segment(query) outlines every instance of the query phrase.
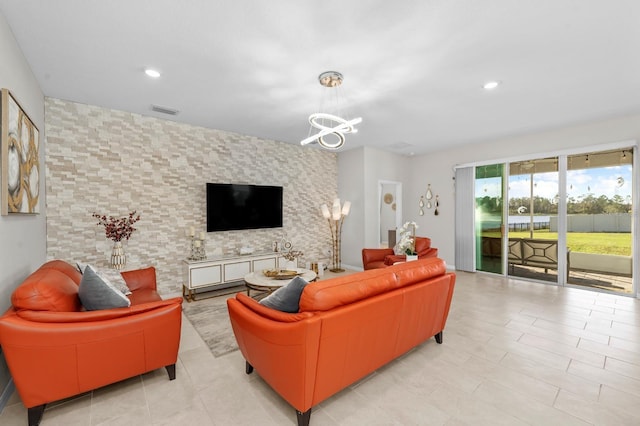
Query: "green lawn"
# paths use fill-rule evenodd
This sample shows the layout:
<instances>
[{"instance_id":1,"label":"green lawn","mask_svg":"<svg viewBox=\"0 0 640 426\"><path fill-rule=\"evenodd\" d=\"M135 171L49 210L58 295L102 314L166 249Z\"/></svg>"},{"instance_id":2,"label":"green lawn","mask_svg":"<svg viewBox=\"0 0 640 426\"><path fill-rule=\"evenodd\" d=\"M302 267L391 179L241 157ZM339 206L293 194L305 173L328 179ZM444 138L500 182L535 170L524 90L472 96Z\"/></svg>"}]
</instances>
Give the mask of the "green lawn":
<instances>
[{"instance_id":1,"label":"green lawn","mask_svg":"<svg viewBox=\"0 0 640 426\"><path fill-rule=\"evenodd\" d=\"M578 233L572 232L567 234L567 244L569 249L574 252L601 254L623 255L627 256L631 255L631 233ZM557 240L558 234L547 230L535 230L533 238ZM529 230L520 232L509 232L510 238L530 238ZM484 232L484 236L500 237L500 232Z\"/></svg>"}]
</instances>

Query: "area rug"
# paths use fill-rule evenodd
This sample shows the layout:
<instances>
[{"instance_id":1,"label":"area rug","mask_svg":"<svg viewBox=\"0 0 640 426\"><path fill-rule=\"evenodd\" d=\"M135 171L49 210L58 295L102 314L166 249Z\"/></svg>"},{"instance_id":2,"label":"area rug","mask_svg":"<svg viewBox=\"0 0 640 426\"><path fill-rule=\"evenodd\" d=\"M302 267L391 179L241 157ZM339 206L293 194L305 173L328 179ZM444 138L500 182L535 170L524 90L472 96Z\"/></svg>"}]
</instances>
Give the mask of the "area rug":
<instances>
[{"instance_id":1,"label":"area rug","mask_svg":"<svg viewBox=\"0 0 640 426\"><path fill-rule=\"evenodd\" d=\"M229 318L226 302L228 298L234 297L236 292L246 291L245 286L233 287L225 290L224 294L215 297L205 298L190 302L183 302L183 311L185 315L210 349L215 358L238 350L238 348Z\"/></svg>"}]
</instances>

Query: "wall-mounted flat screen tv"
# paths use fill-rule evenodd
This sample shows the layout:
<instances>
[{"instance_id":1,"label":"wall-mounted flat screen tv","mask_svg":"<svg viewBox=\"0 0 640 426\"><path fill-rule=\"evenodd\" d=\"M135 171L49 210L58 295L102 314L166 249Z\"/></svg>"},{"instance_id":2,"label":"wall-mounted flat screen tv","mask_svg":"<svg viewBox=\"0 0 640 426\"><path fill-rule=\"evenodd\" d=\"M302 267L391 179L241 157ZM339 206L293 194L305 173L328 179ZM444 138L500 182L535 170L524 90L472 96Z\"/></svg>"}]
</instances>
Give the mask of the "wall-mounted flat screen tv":
<instances>
[{"instance_id":1,"label":"wall-mounted flat screen tv","mask_svg":"<svg viewBox=\"0 0 640 426\"><path fill-rule=\"evenodd\" d=\"M277 228L283 226L283 186L265 186L238 184L206 183L207 232L268 228Z\"/></svg>"}]
</instances>

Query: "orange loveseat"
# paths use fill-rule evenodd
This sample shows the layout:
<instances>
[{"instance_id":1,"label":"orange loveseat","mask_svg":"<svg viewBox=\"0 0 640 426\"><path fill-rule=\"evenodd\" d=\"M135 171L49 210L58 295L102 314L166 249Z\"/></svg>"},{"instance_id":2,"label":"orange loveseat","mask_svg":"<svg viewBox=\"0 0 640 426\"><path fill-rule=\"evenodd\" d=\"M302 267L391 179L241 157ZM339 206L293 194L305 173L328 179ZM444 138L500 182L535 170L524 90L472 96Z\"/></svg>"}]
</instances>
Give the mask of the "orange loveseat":
<instances>
[{"instance_id":1,"label":"orange loveseat","mask_svg":"<svg viewBox=\"0 0 640 426\"><path fill-rule=\"evenodd\" d=\"M182 297L162 300L156 291L156 276L154 267L121 273L132 294L128 296L131 301L131 307L88 311L84 311L78 296L78 288L82 276L76 268L62 260L54 260L46 263L26 278L12 295L12 305L0 319L0 343L15 385L23 403L28 409L29 426L39 424L46 404L163 367L167 369L170 381L174 379L181 328Z\"/></svg>"},{"instance_id":2,"label":"orange loveseat","mask_svg":"<svg viewBox=\"0 0 640 426\"><path fill-rule=\"evenodd\" d=\"M371 248L366 248L362 250L363 266L365 270L383 268L398 262L403 262L407 259L405 255L395 255L393 248L379 248L375 249ZM419 259L433 257L437 257L439 249L431 247L431 242L430 238L424 237L415 237L415 249Z\"/></svg>"},{"instance_id":3,"label":"orange loveseat","mask_svg":"<svg viewBox=\"0 0 640 426\"><path fill-rule=\"evenodd\" d=\"M241 293L227 300L231 323L239 347L246 361L246 373L251 373L254 368L273 389L297 410L298 425L308 425L312 407L394 359L433 336L441 343L455 284L455 273L446 273L445 262L438 258L430 258L307 284L302 291L298 313L285 313L268 308Z\"/></svg>"}]
</instances>

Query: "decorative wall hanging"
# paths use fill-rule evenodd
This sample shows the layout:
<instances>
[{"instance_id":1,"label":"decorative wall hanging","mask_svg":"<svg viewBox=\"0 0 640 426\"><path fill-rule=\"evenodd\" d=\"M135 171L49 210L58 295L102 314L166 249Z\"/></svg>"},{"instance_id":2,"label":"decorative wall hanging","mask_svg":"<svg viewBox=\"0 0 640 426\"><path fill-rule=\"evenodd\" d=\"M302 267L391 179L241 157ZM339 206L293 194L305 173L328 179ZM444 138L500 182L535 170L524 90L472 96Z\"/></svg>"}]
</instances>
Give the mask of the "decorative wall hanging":
<instances>
[{"instance_id":1,"label":"decorative wall hanging","mask_svg":"<svg viewBox=\"0 0 640 426\"><path fill-rule=\"evenodd\" d=\"M39 131L15 99L8 89L2 89L1 94L0 110L1 122L0 126L1 160L1 214L22 213L32 214L39 213L39 195L40 181L39 158Z\"/></svg>"},{"instance_id":2,"label":"decorative wall hanging","mask_svg":"<svg viewBox=\"0 0 640 426\"><path fill-rule=\"evenodd\" d=\"M438 211L439 205L439 195L436 195L435 200L435 209L434 214L435 216L439 215L439 209Z\"/></svg>"},{"instance_id":3,"label":"decorative wall hanging","mask_svg":"<svg viewBox=\"0 0 640 426\"><path fill-rule=\"evenodd\" d=\"M433 206L432 202L433 196L430 183L429 185L428 183L427 188L425 195L421 195L419 201L419 215L422 216L424 215L424 209L431 209ZM436 215L438 214L437 212Z\"/></svg>"},{"instance_id":4,"label":"decorative wall hanging","mask_svg":"<svg viewBox=\"0 0 640 426\"><path fill-rule=\"evenodd\" d=\"M390 193L386 193L383 198L386 205L387 204L391 204L393 201L393 195Z\"/></svg>"}]
</instances>

